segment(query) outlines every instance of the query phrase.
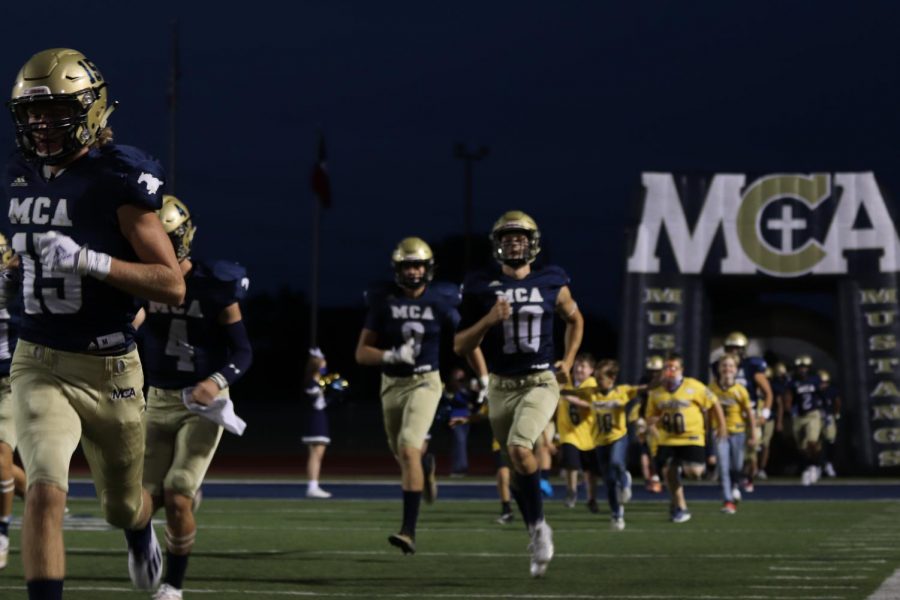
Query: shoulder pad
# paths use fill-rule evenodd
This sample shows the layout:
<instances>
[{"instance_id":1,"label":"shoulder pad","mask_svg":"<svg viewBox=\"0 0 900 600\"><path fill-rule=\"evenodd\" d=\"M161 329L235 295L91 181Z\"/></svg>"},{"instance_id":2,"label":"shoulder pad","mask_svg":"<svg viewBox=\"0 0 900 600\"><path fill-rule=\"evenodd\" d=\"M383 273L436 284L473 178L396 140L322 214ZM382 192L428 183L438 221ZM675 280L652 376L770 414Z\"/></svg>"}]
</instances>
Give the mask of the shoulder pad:
<instances>
[{"instance_id":1,"label":"shoulder pad","mask_svg":"<svg viewBox=\"0 0 900 600\"><path fill-rule=\"evenodd\" d=\"M162 198L165 191L165 175L162 166L155 158L135 147L112 144L103 146L99 150L99 155L107 162L107 166L114 174L120 178L126 190L126 196L123 201L141 206L153 210L158 210L162 204Z\"/></svg>"},{"instance_id":2,"label":"shoulder pad","mask_svg":"<svg viewBox=\"0 0 900 600\"><path fill-rule=\"evenodd\" d=\"M206 275L216 290L216 296L228 304L239 301L246 297L250 283L246 270L241 264L223 260L217 260L206 263L197 261L198 272Z\"/></svg>"},{"instance_id":3,"label":"shoulder pad","mask_svg":"<svg viewBox=\"0 0 900 600\"><path fill-rule=\"evenodd\" d=\"M569 285L570 281L569 277L561 267L554 265L548 265L537 270L536 275L541 278L541 284L563 286Z\"/></svg>"},{"instance_id":4,"label":"shoulder pad","mask_svg":"<svg viewBox=\"0 0 900 600\"><path fill-rule=\"evenodd\" d=\"M366 307L371 307L379 304L390 295L394 293L396 286L393 282L381 281L369 285L363 294L364 302Z\"/></svg>"},{"instance_id":5,"label":"shoulder pad","mask_svg":"<svg viewBox=\"0 0 900 600\"><path fill-rule=\"evenodd\" d=\"M767 364L764 358L760 357L749 357L747 360L756 370L764 372L767 367Z\"/></svg>"},{"instance_id":6,"label":"shoulder pad","mask_svg":"<svg viewBox=\"0 0 900 600\"><path fill-rule=\"evenodd\" d=\"M448 282L431 282L428 287L429 290L445 302L452 306L458 306L461 301L461 297L460 288L455 284Z\"/></svg>"},{"instance_id":7,"label":"shoulder pad","mask_svg":"<svg viewBox=\"0 0 900 600\"><path fill-rule=\"evenodd\" d=\"M485 291L489 285L491 281L496 280L500 277L500 273L489 271L486 269L480 269L467 274L461 287L461 293L476 294Z\"/></svg>"}]
</instances>

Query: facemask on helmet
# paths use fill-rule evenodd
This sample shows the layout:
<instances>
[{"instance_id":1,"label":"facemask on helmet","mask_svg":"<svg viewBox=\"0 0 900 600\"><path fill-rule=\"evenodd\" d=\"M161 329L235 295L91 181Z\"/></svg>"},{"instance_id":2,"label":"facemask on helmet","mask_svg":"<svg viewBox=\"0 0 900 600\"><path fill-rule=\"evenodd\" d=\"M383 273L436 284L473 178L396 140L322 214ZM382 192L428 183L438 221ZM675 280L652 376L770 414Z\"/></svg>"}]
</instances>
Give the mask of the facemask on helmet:
<instances>
[{"instance_id":1,"label":"facemask on helmet","mask_svg":"<svg viewBox=\"0 0 900 600\"><path fill-rule=\"evenodd\" d=\"M432 250L425 241L417 237L407 237L401 241L392 253L391 260L395 275L395 280L398 285L406 289L417 289L431 281L433 277L434 261ZM422 267L421 272L418 268L414 271L408 267L418 267Z\"/></svg>"},{"instance_id":2,"label":"facemask on helmet","mask_svg":"<svg viewBox=\"0 0 900 600\"><path fill-rule=\"evenodd\" d=\"M491 239L494 258L502 264L517 268L533 262L540 251L540 232L534 219L522 211L507 211L495 223L491 232Z\"/></svg>"},{"instance_id":3,"label":"facemask on helmet","mask_svg":"<svg viewBox=\"0 0 900 600\"><path fill-rule=\"evenodd\" d=\"M8 103L15 126L17 146L26 158L48 165L60 164L84 147L93 145L106 127L109 116L116 107L108 102L107 84L95 65L76 50L56 48L36 53L19 71Z\"/></svg>"}]
</instances>

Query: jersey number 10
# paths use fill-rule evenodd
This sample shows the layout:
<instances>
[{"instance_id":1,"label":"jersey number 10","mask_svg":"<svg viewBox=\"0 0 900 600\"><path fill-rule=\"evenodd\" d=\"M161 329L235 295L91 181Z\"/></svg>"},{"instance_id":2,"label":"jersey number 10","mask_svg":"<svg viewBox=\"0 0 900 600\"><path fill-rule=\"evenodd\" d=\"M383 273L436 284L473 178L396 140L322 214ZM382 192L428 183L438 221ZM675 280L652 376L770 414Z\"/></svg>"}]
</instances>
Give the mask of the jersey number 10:
<instances>
[{"instance_id":1,"label":"jersey number 10","mask_svg":"<svg viewBox=\"0 0 900 600\"><path fill-rule=\"evenodd\" d=\"M502 351L506 354L513 354L517 352L526 353L537 353L540 347L542 318L544 311L540 305L523 305L517 311L513 308L513 314L503 322L504 343Z\"/></svg>"}]
</instances>

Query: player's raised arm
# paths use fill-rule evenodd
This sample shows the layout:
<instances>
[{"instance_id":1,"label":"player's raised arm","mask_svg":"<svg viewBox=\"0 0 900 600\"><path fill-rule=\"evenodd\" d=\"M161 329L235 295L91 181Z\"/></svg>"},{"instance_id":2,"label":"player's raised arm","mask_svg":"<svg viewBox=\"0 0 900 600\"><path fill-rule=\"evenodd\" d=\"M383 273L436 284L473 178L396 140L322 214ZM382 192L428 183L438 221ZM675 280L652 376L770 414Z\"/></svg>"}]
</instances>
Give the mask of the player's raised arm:
<instances>
[{"instance_id":1,"label":"player's raised arm","mask_svg":"<svg viewBox=\"0 0 900 600\"><path fill-rule=\"evenodd\" d=\"M454 352L459 356L469 355L478 348L485 335L491 327L510 318L512 311L509 301L504 297L498 296L494 305L481 319L471 326L456 333L454 337Z\"/></svg>"},{"instance_id":2,"label":"player's raised arm","mask_svg":"<svg viewBox=\"0 0 900 600\"><path fill-rule=\"evenodd\" d=\"M584 319L567 285L560 289L556 304L556 311L566 324L566 328L564 336L564 358L556 363L557 372L569 373L571 369L583 339Z\"/></svg>"}]
</instances>

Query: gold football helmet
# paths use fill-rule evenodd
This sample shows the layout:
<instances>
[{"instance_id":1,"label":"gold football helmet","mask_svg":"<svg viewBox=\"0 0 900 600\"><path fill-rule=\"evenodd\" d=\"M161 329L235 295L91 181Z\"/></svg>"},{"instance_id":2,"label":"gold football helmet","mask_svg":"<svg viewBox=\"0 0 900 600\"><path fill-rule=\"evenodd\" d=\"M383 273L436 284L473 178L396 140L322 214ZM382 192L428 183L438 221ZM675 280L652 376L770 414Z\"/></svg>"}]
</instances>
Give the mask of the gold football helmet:
<instances>
[{"instance_id":1,"label":"gold football helmet","mask_svg":"<svg viewBox=\"0 0 900 600\"><path fill-rule=\"evenodd\" d=\"M540 241L541 235L535 220L523 211L513 210L505 213L496 221L491 231L491 236L494 258L501 263L516 268L533 262L540 251ZM523 233L528 239L528 247L516 256L507 256L507 251L503 249L502 240L503 235L508 233Z\"/></svg>"},{"instance_id":2,"label":"gold football helmet","mask_svg":"<svg viewBox=\"0 0 900 600\"><path fill-rule=\"evenodd\" d=\"M821 382L822 383L830 383L830 374L827 370L823 369L822 369L818 371L818 375Z\"/></svg>"},{"instance_id":3,"label":"gold football helmet","mask_svg":"<svg viewBox=\"0 0 900 600\"><path fill-rule=\"evenodd\" d=\"M663 369L664 363L663 357L659 355L652 355L647 358L645 364L645 369L648 371L660 371Z\"/></svg>"},{"instance_id":4,"label":"gold football helmet","mask_svg":"<svg viewBox=\"0 0 900 600\"><path fill-rule=\"evenodd\" d=\"M434 267L433 253L429 245L419 237L407 237L400 241L392 253L391 260L395 275L395 280L398 285L407 289L416 289L431 281L433 277ZM422 265L426 268L422 277L406 275L402 272L405 265Z\"/></svg>"},{"instance_id":5,"label":"gold football helmet","mask_svg":"<svg viewBox=\"0 0 900 600\"><path fill-rule=\"evenodd\" d=\"M744 350L747 348L748 342L748 338L742 333L738 331L735 331L728 334L723 344L724 348L738 348Z\"/></svg>"},{"instance_id":6,"label":"gold football helmet","mask_svg":"<svg viewBox=\"0 0 900 600\"><path fill-rule=\"evenodd\" d=\"M779 362L774 365L773 372L776 377L783 377L787 376L788 372L787 367L783 362Z\"/></svg>"},{"instance_id":7,"label":"gold football helmet","mask_svg":"<svg viewBox=\"0 0 900 600\"><path fill-rule=\"evenodd\" d=\"M49 165L58 164L83 147L93 145L98 139L116 105L108 100L107 83L95 65L81 53L73 49L55 48L37 53L28 60L17 75L9 103L16 129L16 139L19 149L27 157ZM59 149L48 151L36 143L35 134L40 130L44 135L63 134ZM38 122L30 121L29 115L45 116Z\"/></svg>"},{"instance_id":8,"label":"gold football helmet","mask_svg":"<svg viewBox=\"0 0 900 600\"><path fill-rule=\"evenodd\" d=\"M15 255L13 250L6 237L2 234L0 234L0 269L8 268Z\"/></svg>"},{"instance_id":9,"label":"gold football helmet","mask_svg":"<svg viewBox=\"0 0 900 600\"><path fill-rule=\"evenodd\" d=\"M796 357L794 361L795 367L811 367L813 363L812 359L809 355L803 354Z\"/></svg>"},{"instance_id":10,"label":"gold football helmet","mask_svg":"<svg viewBox=\"0 0 900 600\"><path fill-rule=\"evenodd\" d=\"M197 228L192 224L191 215L185 204L173 195L163 195L163 204L158 214L165 230L173 244L179 262L189 257L193 238Z\"/></svg>"}]
</instances>

